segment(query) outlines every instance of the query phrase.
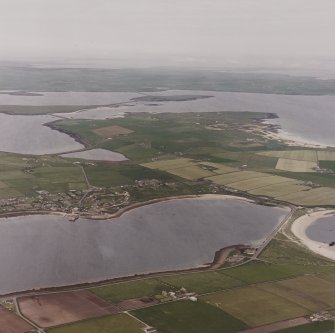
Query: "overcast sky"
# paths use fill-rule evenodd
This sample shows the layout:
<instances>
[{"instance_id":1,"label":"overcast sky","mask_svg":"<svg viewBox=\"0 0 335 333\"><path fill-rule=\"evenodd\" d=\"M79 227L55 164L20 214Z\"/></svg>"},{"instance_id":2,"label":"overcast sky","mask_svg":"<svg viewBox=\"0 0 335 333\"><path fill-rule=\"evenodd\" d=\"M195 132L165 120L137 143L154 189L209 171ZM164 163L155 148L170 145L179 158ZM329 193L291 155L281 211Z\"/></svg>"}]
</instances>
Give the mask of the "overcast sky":
<instances>
[{"instance_id":1,"label":"overcast sky","mask_svg":"<svg viewBox=\"0 0 335 333\"><path fill-rule=\"evenodd\" d=\"M277 59L288 57L301 57L314 58L335 56L335 0L329 0L0 0L0 59L34 57L110 58L117 57L163 58L170 57L187 62L208 62L213 58L236 59L240 57L267 57Z\"/></svg>"}]
</instances>

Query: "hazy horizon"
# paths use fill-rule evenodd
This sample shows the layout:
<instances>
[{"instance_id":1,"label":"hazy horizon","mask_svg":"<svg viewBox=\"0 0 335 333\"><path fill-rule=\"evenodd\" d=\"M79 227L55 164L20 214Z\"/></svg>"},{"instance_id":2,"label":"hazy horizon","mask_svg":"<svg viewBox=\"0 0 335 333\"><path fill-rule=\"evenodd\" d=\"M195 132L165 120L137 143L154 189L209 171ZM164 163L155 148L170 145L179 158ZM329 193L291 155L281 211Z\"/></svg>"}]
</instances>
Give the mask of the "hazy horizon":
<instances>
[{"instance_id":1,"label":"hazy horizon","mask_svg":"<svg viewBox=\"0 0 335 333\"><path fill-rule=\"evenodd\" d=\"M333 63L335 48L333 41L335 3L331 0L316 1L312 0L173 0L166 2L155 0L126 0L120 1L100 0L96 1L88 0L55 1L35 0L0 0L1 7L0 18L0 36L2 43L0 61L37 61L93 64L102 63L114 63L114 66L163 66L226 67L233 66L311 67L317 68L327 63Z\"/></svg>"}]
</instances>

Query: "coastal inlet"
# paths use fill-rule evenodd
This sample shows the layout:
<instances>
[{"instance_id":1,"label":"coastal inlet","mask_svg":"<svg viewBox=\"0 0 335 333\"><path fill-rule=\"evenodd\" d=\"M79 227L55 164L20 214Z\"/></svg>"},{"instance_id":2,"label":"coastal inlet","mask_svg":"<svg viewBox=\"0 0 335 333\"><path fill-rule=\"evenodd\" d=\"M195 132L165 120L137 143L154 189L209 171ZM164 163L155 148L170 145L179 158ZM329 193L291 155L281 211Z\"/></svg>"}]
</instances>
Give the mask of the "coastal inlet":
<instances>
[{"instance_id":1,"label":"coastal inlet","mask_svg":"<svg viewBox=\"0 0 335 333\"><path fill-rule=\"evenodd\" d=\"M100 281L115 278L155 272L188 269L202 266L213 261L215 252L224 247L240 244L259 246L289 213L289 209L258 205L246 200L222 196L209 196L196 198L176 199L143 206L124 213L121 217L110 220L94 220L78 219L74 224L64 217L52 215L37 215L14 217L0 220L0 260L1 264L0 287L0 294L43 288Z\"/></svg>"}]
</instances>

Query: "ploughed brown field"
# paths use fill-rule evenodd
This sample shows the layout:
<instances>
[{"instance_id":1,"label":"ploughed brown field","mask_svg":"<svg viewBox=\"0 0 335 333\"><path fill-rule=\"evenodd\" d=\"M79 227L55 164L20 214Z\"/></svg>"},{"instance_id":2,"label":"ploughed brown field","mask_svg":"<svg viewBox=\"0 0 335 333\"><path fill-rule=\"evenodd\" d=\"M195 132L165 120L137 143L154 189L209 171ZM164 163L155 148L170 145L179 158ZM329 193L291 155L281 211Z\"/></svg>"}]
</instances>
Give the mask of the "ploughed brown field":
<instances>
[{"instance_id":1,"label":"ploughed brown field","mask_svg":"<svg viewBox=\"0 0 335 333\"><path fill-rule=\"evenodd\" d=\"M111 314L119 312L117 308L94 295L93 293L83 290L85 291L77 291L43 295L22 297L18 301L22 314L41 327L50 327L87 319ZM2 333L1 328L0 331Z\"/></svg>"},{"instance_id":2,"label":"ploughed brown field","mask_svg":"<svg viewBox=\"0 0 335 333\"><path fill-rule=\"evenodd\" d=\"M109 126L96 129L94 131L96 134L103 138L105 138L122 135L126 135L132 133L133 131L129 129L120 126L114 125L113 126Z\"/></svg>"},{"instance_id":3,"label":"ploughed brown field","mask_svg":"<svg viewBox=\"0 0 335 333\"><path fill-rule=\"evenodd\" d=\"M33 327L29 325L29 324L19 317L13 313L1 307L0 308L0 333L26 333L30 331Z\"/></svg>"}]
</instances>

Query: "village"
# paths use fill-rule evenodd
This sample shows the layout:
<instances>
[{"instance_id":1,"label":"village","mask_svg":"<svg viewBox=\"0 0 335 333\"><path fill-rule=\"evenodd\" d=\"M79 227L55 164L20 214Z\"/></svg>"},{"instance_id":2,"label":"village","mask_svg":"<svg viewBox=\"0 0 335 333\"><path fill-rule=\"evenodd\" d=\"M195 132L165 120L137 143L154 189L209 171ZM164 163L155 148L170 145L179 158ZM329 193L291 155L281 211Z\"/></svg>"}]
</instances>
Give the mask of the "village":
<instances>
[{"instance_id":1,"label":"village","mask_svg":"<svg viewBox=\"0 0 335 333\"><path fill-rule=\"evenodd\" d=\"M83 191L75 190L71 190L68 192L51 193L47 191L38 191L38 195L35 197L23 197L4 199L0 200L0 210L3 215L8 216L18 215L27 212L39 212L62 213L66 215L70 221L75 221L78 217L83 216L94 218L96 216L109 216L125 206L129 203L129 195L128 191L118 192L108 188L95 188Z\"/></svg>"}]
</instances>

